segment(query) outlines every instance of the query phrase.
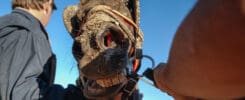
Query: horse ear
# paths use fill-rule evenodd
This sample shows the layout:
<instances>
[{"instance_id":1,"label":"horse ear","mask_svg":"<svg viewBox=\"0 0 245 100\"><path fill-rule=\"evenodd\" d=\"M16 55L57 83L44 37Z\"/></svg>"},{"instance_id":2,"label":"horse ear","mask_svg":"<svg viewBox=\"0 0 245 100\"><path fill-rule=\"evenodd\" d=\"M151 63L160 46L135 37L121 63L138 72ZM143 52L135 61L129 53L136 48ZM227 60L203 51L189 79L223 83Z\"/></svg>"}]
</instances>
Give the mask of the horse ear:
<instances>
[{"instance_id":1,"label":"horse ear","mask_svg":"<svg viewBox=\"0 0 245 100\"><path fill-rule=\"evenodd\" d=\"M79 21L76 15L79 9L80 8L76 5L72 6L69 6L64 9L63 14L63 20L66 28L68 32L71 36L73 38L75 38L77 36L79 28Z\"/></svg>"}]
</instances>

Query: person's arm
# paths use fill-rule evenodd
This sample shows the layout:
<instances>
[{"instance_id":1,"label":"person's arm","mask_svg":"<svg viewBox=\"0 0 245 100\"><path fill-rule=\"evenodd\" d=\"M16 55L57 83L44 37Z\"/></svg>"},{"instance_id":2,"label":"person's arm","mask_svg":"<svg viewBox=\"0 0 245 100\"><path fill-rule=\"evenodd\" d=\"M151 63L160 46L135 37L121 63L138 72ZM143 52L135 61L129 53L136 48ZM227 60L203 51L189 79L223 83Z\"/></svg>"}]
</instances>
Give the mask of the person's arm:
<instances>
[{"instance_id":1,"label":"person's arm","mask_svg":"<svg viewBox=\"0 0 245 100\"><path fill-rule=\"evenodd\" d=\"M160 89L169 93L172 95L187 96L202 98L221 99L231 99L238 98L244 96L245 90L245 78L244 80L245 72L245 37L245 25L244 0L200 0L182 23L177 32L174 39L167 64L163 66L164 65L159 65L154 71L154 77L156 84Z\"/></svg>"}]
</instances>

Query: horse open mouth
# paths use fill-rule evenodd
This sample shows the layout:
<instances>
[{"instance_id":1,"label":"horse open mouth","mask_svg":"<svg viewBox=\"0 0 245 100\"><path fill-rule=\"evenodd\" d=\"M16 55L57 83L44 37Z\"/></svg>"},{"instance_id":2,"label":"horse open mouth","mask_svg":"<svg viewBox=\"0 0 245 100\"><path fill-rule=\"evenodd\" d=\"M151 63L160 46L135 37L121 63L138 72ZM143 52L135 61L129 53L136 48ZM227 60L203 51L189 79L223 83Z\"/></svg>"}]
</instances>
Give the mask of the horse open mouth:
<instances>
[{"instance_id":1,"label":"horse open mouth","mask_svg":"<svg viewBox=\"0 0 245 100\"><path fill-rule=\"evenodd\" d=\"M98 98L102 100L105 99L105 100L112 99L113 99L114 96L122 89L124 85L127 81L127 79L124 74L120 73L122 74L118 74L114 76L116 77L112 77L107 79L94 80L90 80L88 79L85 84L83 90L84 95L88 98L91 99L98 99Z\"/></svg>"}]
</instances>

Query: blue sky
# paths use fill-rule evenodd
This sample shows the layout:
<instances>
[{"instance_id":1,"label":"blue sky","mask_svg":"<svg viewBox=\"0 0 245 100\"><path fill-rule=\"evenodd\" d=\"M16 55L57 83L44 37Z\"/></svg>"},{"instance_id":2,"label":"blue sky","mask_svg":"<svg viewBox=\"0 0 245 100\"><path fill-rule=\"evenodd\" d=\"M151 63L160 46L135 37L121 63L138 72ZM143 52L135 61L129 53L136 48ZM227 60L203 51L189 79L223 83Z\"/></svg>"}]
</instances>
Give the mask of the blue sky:
<instances>
[{"instance_id":1,"label":"blue sky","mask_svg":"<svg viewBox=\"0 0 245 100\"><path fill-rule=\"evenodd\" d=\"M156 64L167 61L170 48L171 44L174 34L177 30L178 27L196 2L196 0L140 0L141 9L140 20L140 26L144 34L143 53L150 56L154 58ZM49 24L46 28L49 35L53 51L57 56L57 67L56 78L55 83L63 85L65 88L69 84L74 84L76 79L78 76L77 68L76 66L77 64L74 59L71 52L72 40L67 32L63 23L62 17L62 13L64 8L69 5L73 5L79 2L79 0L55 0L58 10L53 13L51 20ZM170 96L156 88L143 82L144 81L139 81L139 85L140 91L144 94L143 100L174 100ZM0 16L11 12L11 0L1 0L0 7ZM140 73L146 69L146 68L151 66L150 60L143 59L141 68Z\"/></svg>"}]
</instances>

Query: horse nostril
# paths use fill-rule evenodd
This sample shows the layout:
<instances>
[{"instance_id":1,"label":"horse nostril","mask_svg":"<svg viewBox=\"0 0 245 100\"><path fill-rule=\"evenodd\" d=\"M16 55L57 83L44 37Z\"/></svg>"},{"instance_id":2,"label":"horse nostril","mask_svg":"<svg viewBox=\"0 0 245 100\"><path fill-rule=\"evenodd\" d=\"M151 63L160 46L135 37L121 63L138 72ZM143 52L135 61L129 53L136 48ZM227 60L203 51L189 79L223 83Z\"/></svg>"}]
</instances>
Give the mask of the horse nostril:
<instances>
[{"instance_id":1,"label":"horse nostril","mask_svg":"<svg viewBox=\"0 0 245 100\"><path fill-rule=\"evenodd\" d=\"M103 34L101 38L102 40L101 44L100 42L99 44L100 44L104 47L106 47L103 49L113 48L111 49L120 48L124 47L125 41L126 40L124 35L121 31L121 30L114 28L108 28L107 30L102 33Z\"/></svg>"},{"instance_id":2,"label":"horse nostril","mask_svg":"<svg viewBox=\"0 0 245 100\"><path fill-rule=\"evenodd\" d=\"M112 33L110 32L105 33L107 34L104 38L104 44L106 47L110 47L113 40L112 37Z\"/></svg>"}]
</instances>

